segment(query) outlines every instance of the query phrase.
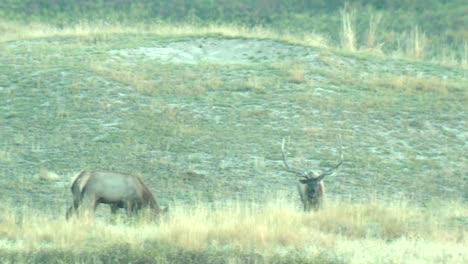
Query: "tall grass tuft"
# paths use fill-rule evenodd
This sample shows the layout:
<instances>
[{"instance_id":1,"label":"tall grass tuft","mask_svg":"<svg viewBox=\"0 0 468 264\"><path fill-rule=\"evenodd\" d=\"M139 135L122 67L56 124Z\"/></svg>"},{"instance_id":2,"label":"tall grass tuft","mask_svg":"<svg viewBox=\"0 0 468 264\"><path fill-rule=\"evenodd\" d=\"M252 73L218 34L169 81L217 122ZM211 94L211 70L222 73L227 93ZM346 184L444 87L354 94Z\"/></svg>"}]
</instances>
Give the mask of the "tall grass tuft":
<instances>
[{"instance_id":1,"label":"tall grass tuft","mask_svg":"<svg viewBox=\"0 0 468 264\"><path fill-rule=\"evenodd\" d=\"M377 36L380 24L384 15L380 12L378 12L370 15L368 28L366 36L365 47L367 50L380 51L383 44L377 44Z\"/></svg>"},{"instance_id":2,"label":"tall grass tuft","mask_svg":"<svg viewBox=\"0 0 468 264\"><path fill-rule=\"evenodd\" d=\"M417 25L411 29L411 30L408 35L408 37L406 47L406 55L415 59L421 60L425 58L426 52L427 38L424 32L420 32L420 30Z\"/></svg>"},{"instance_id":3,"label":"tall grass tuft","mask_svg":"<svg viewBox=\"0 0 468 264\"><path fill-rule=\"evenodd\" d=\"M354 52L357 50L356 45L357 39L356 41L355 24L355 16L356 12L353 8L351 11L348 11L346 7L342 9L341 8L340 12L342 24L341 35L340 33L341 39L341 48L347 51Z\"/></svg>"}]
</instances>

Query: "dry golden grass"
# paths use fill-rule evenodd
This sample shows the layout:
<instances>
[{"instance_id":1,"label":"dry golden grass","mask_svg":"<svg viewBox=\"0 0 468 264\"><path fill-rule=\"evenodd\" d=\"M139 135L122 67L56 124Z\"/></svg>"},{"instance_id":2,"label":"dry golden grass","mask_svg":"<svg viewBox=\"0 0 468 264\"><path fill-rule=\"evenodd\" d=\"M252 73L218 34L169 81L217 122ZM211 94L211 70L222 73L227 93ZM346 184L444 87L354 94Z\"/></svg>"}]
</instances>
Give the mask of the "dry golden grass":
<instances>
[{"instance_id":1,"label":"dry golden grass","mask_svg":"<svg viewBox=\"0 0 468 264\"><path fill-rule=\"evenodd\" d=\"M319 47L327 47L329 44L325 37L315 33L305 34L299 36L291 34L280 33L260 26L250 27L235 25L214 23L206 26L201 26L187 23L175 24L164 23L123 25L119 24L111 24L94 22L92 23L82 22L72 27L60 28L38 23L32 24L23 24L0 21L0 28L4 32L0 37L0 42L15 40L60 36L73 36L82 37L82 42L95 42L99 40L105 40L107 36L115 34L151 34L176 37L179 36L197 36L218 35L226 37L236 37L266 39L271 39L294 44Z\"/></svg>"},{"instance_id":2,"label":"dry golden grass","mask_svg":"<svg viewBox=\"0 0 468 264\"><path fill-rule=\"evenodd\" d=\"M342 21L341 44L341 48L347 51L354 52L357 50L357 44L355 30L355 21L356 11L354 10L349 11L345 9L341 9L340 12L341 17Z\"/></svg>"},{"instance_id":3,"label":"dry golden grass","mask_svg":"<svg viewBox=\"0 0 468 264\"><path fill-rule=\"evenodd\" d=\"M377 35L379 32L379 26L381 22L383 17L382 13L377 12L376 14L371 14L370 18L369 19L369 24L367 33L365 39L365 48L368 50L376 50L380 51L381 49L382 44L377 44Z\"/></svg>"},{"instance_id":4,"label":"dry golden grass","mask_svg":"<svg viewBox=\"0 0 468 264\"><path fill-rule=\"evenodd\" d=\"M31 210L25 209L19 213L7 206L3 206L0 218L0 249L22 253L52 248L75 251L85 251L90 248L125 243L135 249L142 249L150 240L187 250L200 251L215 247L225 247L234 248L242 252L254 249L264 256L286 253L292 251L298 251L306 257L312 259L322 252L329 252L349 263L361 263L365 261L372 263L382 263L382 257L391 262L408 263L419 261L426 263L439 263L443 260L449 260L453 263L463 263L468 257L465 250L468 245L466 226L468 215L468 208L465 204L448 203L444 206L422 209L403 203L386 203L377 201L361 204L338 202L331 202L320 212L307 214L300 211L288 199L274 199L263 204L227 203L214 208L201 204L190 207L175 207L169 214L157 223L152 223L143 217L132 221L124 220L111 224L101 219L77 219L67 222L63 219Z\"/></svg>"},{"instance_id":5,"label":"dry golden grass","mask_svg":"<svg viewBox=\"0 0 468 264\"><path fill-rule=\"evenodd\" d=\"M265 90L270 83L271 81L266 78L256 76L252 76L250 77L239 85L241 88L242 89L259 93L265 92Z\"/></svg>"},{"instance_id":6,"label":"dry golden grass","mask_svg":"<svg viewBox=\"0 0 468 264\"><path fill-rule=\"evenodd\" d=\"M408 34L406 50L405 51L407 56L416 59L421 60L425 58L426 48L427 43L428 41L426 36L424 32L420 32L419 28L416 25Z\"/></svg>"},{"instance_id":7,"label":"dry golden grass","mask_svg":"<svg viewBox=\"0 0 468 264\"><path fill-rule=\"evenodd\" d=\"M367 86L371 89L389 89L402 92L409 94L418 93L420 92L425 93L434 93L444 95L448 94L450 88L456 87L458 85L449 81L437 77L407 76L402 76L380 77L375 77L368 78L366 81Z\"/></svg>"},{"instance_id":8,"label":"dry golden grass","mask_svg":"<svg viewBox=\"0 0 468 264\"><path fill-rule=\"evenodd\" d=\"M289 70L289 81L295 83L301 83L305 82L305 65L301 64L294 64Z\"/></svg>"},{"instance_id":9,"label":"dry golden grass","mask_svg":"<svg viewBox=\"0 0 468 264\"><path fill-rule=\"evenodd\" d=\"M342 20L341 43L336 48L325 36L312 32L296 34L281 32L261 26L249 27L232 24L221 24L217 23L201 26L196 24L184 23L175 24L160 22L149 24L137 24L127 25L115 23L111 24L97 21L89 22L84 21L73 26L61 28L39 23L24 24L0 20L0 42L50 37L71 36L78 37L80 44L95 44L108 39L113 35L120 34L152 34L160 36L182 37L211 36L216 35L231 38L269 39L297 45L333 49L337 48L349 52L370 52L377 55L383 55L382 48L386 41L394 43L397 38L401 44L397 49L388 53L388 54L420 60L425 59L463 68L467 67L467 43L457 51L450 49L446 52L447 47L440 47L440 53L437 57L426 58L427 48L430 39L416 25L412 30L398 34L394 32L387 32L378 29L383 16L378 13L370 17L369 24L363 43L358 43L355 30L356 10L340 10ZM376 42L378 35L383 36L383 42L379 43ZM360 44L364 48L357 48Z\"/></svg>"},{"instance_id":10,"label":"dry golden grass","mask_svg":"<svg viewBox=\"0 0 468 264\"><path fill-rule=\"evenodd\" d=\"M306 77L306 73L309 69L305 63L285 62L276 62L271 65L272 69L273 68L281 71L286 77L288 82L296 83L299 84L307 82Z\"/></svg>"},{"instance_id":11,"label":"dry golden grass","mask_svg":"<svg viewBox=\"0 0 468 264\"><path fill-rule=\"evenodd\" d=\"M464 84L457 80L428 75L422 75L418 76L412 75L388 75L384 76L372 74L367 74L363 76L351 71L347 68L340 69L339 67L332 57L324 56L320 56L319 59L323 63L336 68L332 71L317 71L325 76L335 84L369 89L369 90L383 92L383 93L387 92L391 94L396 92L410 95L419 94L436 94L441 96L445 96L455 91L463 91ZM467 93L463 92L463 93L466 98ZM387 98L392 100L395 98Z\"/></svg>"},{"instance_id":12,"label":"dry golden grass","mask_svg":"<svg viewBox=\"0 0 468 264\"><path fill-rule=\"evenodd\" d=\"M59 179L59 176L54 172L48 170L44 167L42 165L39 169L39 171L35 176L36 179L46 181L55 181Z\"/></svg>"}]
</instances>

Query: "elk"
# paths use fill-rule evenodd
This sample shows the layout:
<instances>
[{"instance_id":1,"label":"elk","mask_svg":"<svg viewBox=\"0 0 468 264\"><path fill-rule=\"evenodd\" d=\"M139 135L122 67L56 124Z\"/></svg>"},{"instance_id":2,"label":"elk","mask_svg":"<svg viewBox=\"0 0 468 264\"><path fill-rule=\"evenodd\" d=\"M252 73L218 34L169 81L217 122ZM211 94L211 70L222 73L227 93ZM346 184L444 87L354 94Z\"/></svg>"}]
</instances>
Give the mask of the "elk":
<instances>
[{"instance_id":1,"label":"elk","mask_svg":"<svg viewBox=\"0 0 468 264\"><path fill-rule=\"evenodd\" d=\"M167 208L160 208L157 203L152 194L140 178L136 176L112 172L87 171L85 170L79 173L74 180L71 187L71 191L73 196L73 204L68 209L66 213L66 219L69 219L75 212L78 216L78 210L81 206L92 210L93 214L96 210L97 206L102 203L111 205L111 213L115 214L118 208L124 208L129 216L136 213L143 208L149 208L154 216L158 216L161 213L167 211Z\"/></svg>"},{"instance_id":2,"label":"elk","mask_svg":"<svg viewBox=\"0 0 468 264\"><path fill-rule=\"evenodd\" d=\"M288 164L286 159L285 146L285 138L283 138L282 145L282 156L284 165L284 169L288 172L293 173L299 177L298 190L301 200L303 205L304 211L308 212L312 209L317 210L322 207L323 203L324 195L324 187L323 178L328 175L332 174L343 162L343 157L341 141L340 139L340 154L339 152L340 159L338 164L320 173L317 173L313 171L303 171L292 169Z\"/></svg>"}]
</instances>

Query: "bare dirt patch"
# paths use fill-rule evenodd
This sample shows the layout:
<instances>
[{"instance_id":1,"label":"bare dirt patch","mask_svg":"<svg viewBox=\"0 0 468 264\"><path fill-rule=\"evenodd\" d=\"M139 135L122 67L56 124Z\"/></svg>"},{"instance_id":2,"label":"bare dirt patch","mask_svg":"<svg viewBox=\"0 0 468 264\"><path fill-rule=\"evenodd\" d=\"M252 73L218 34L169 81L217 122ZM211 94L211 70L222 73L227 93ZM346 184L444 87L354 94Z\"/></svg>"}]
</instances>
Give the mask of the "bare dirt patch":
<instances>
[{"instance_id":1,"label":"bare dirt patch","mask_svg":"<svg viewBox=\"0 0 468 264\"><path fill-rule=\"evenodd\" d=\"M239 64L268 63L287 60L287 61L298 60L314 64L317 54L309 48L291 45L268 40L238 39L201 38L169 43L159 44L151 46L128 49L111 50L109 53L123 60L157 60L169 63L174 63L195 64L202 63L225 64Z\"/></svg>"}]
</instances>

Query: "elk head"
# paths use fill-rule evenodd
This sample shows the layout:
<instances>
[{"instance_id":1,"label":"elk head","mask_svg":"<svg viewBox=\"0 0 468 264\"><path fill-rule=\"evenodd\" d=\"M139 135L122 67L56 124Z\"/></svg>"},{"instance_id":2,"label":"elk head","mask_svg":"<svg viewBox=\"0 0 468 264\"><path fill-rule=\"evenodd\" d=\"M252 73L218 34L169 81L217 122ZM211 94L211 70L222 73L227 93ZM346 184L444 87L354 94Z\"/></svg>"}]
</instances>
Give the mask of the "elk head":
<instances>
[{"instance_id":1,"label":"elk head","mask_svg":"<svg viewBox=\"0 0 468 264\"><path fill-rule=\"evenodd\" d=\"M321 173L317 173L313 171L301 171L293 169L289 166L286 159L285 146L285 138L283 138L282 145L282 156L285 170L289 172L293 173L299 177L298 191L305 211L309 211L312 209L316 210L320 208L323 204L324 192L324 185L322 180L326 176L331 174L342 164L343 160L343 155L342 151L341 138L340 141L340 152L339 154L340 158L338 164L326 170Z\"/></svg>"}]
</instances>

